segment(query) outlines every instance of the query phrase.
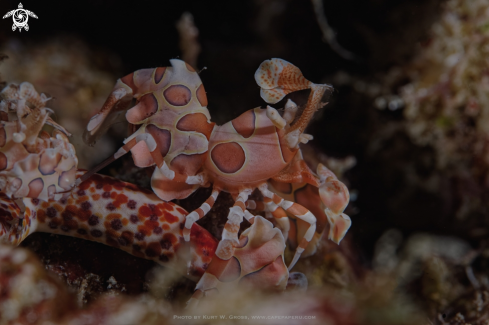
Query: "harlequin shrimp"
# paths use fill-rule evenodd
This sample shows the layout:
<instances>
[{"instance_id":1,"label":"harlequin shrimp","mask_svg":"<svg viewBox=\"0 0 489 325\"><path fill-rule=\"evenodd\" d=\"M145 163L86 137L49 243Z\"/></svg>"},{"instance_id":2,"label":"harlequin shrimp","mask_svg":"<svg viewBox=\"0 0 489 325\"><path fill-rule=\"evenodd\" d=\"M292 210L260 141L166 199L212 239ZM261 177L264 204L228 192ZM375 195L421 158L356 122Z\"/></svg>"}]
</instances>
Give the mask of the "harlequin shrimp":
<instances>
[{"instance_id":1,"label":"harlequin shrimp","mask_svg":"<svg viewBox=\"0 0 489 325\"><path fill-rule=\"evenodd\" d=\"M78 161L73 148L66 136L70 134L48 116L53 111L45 107L45 103L49 100L44 94L39 95L31 84L25 82L19 85L11 84L3 89L0 94L4 98L0 103L0 190L10 197L28 197L46 200L60 197L59 193L71 189L75 181L75 174ZM45 123L54 127L53 136L42 130ZM12 121L8 120L8 111L15 111L18 120Z\"/></svg>"},{"instance_id":2,"label":"harlequin shrimp","mask_svg":"<svg viewBox=\"0 0 489 325\"><path fill-rule=\"evenodd\" d=\"M148 259L181 272L191 279L198 280L208 267L215 253L217 241L211 234L197 224L192 226L188 244L182 237L187 212L176 204L163 201L152 192L113 178L96 174L74 186L76 178L86 173L77 169L76 154L66 135L57 130L65 130L48 117L50 110L44 107L47 100L44 95L39 95L29 82L19 85L11 84L1 92L3 99L0 103L0 108L4 109L6 121L1 121L0 133L1 137L0 155L4 162L0 177L0 241L17 245L34 232L44 232L81 238L98 242L118 248L136 256ZM237 278L230 268L222 282L232 282L237 285L253 284L279 290L284 290L289 275L283 258L285 243L282 234L267 221L263 219L240 236L241 247L232 255L245 266ZM47 123L57 127L52 135L40 129ZM18 120L8 121L9 110L17 112Z\"/></svg>"},{"instance_id":3,"label":"harlequin shrimp","mask_svg":"<svg viewBox=\"0 0 489 325\"><path fill-rule=\"evenodd\" d=\"M126 111L126 118L135 132L124 141L124 145L114 155L80 179L82 181L110 162L131 151L136 165L140 167L156 165L151 181L152 189L164 201L189 197L198 187L213 185L212 194L199 208L187 215L183 234L186 241L190 240L190 232L195 222L203 217L210 211L220 192L229 192L236 202L231 208L216 253L208 269L197 286L194 298L202 296L205 291L213 287L235 263L233 255L240 244L238 233L243 217L253 224L256 218L247 209L261 209L272 214L286 237L290 226L287 217L287 213L304 222L307 226L289 266L290 270L316 235L316 218L306 207L284 198L269 190L269 181L284 184L309 184L318 189L318 196L325 207L324 213L331 227L330 238L339 244L351 224L350 218L343 212L349 202L349 194L345 185L323 166L319 166L317 175L310 170L301 156L299 144L311 140L313 136L303 133L315 111L324 106L321 102L324 93L333 87L323 84L315 84L304 78L300 70L290 63L281 59L272 59L263 62L255 73L255 80L261 88L261 96L267 102L274 105L291 92L306 89L311 90L307 103L301 115L296 119L297 105L289 100L285 106L283 116L275 109L269 106L250 110L222 126L216 126L210 119L206 94L199 76L192 67L180 60L170 60L172 67L139 70L119 79L99 113L92 117L85 131L84 140L91 145L110 125L117 115ZM250 201L249 196L256 188L263 196L263 202ZM136 106L129 108L132 99L136 99Z\"/></svg>"}]
</instances>

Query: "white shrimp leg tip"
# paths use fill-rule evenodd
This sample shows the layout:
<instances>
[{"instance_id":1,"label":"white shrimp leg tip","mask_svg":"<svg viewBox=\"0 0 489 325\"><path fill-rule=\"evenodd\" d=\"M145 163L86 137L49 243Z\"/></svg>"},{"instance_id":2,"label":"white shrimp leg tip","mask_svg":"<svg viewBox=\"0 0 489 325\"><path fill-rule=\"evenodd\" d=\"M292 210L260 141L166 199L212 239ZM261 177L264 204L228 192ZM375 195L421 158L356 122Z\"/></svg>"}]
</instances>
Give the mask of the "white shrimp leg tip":
<instances>
[{"instance_id":1,"label":"white shrimp leg tip","mask_svg":"<svg viewBox=\"0 0 489 325\"><path fill-rule=\"evenodd\" d=\"M300 142L306 144L311 140L313 139L313 136L309 134L301 134L299 137Z\"/></svg>"},{"instance_id":2,"label":"white shrimp leg tip","mask_svg":"<svg viewBox=\"0 0 489 325\"><path fill-rule=\"evenodd\" d=\"M13 133L13 141L17 143L20 143L24 141L26 137L26 134L22 132L18 133Z\"/></svg>"},{"instance_id":3,"label":"white shrimp leg tip","mask_svg":"<svg viewBox=\"0 0 489 325\"><path fill-rule=\"evenodd\" d=\"M186 233L183 234L183 235L185 242L189 242L190 240L190 232Z\"/></svg>"},{"instance_id":4,"label":"white shrimp leg tip","mask_svg":"<svg viewBox=\"0 0 489 325\"><path fill-rule=\"evenodd\" d=\"M186 184L193 185L202 185L205 183L204 178L202 174L197 174L199 175L192 176L188 176L186 180Z\"/></svg>"},{"instance_id":5,"label":"white shrimp leg tip","mask_svg":"<svg viewBox=\"0 0 489 325\"><path fill-rule=\"evenodd\" d=\"M290 271L295 265L299 259L301 255L304 250L303 248L299 247L298 247L293 258L293 259L288 268L289 273Z\"/></svg>"},{"instance_id":6,"label":"white shrimp leg tip","mask_svg":"<svg viewBox=\"0 0 489 325\"><path fill-rule=\"evenodd\" d=\"M267 106L266 114L267 116L275 126L279 129L283 129L287 123L285 119L282 118L276 109L270 106Z\"/></svg>"},{"instance_id":7,"label":"white shrimp leg tip","mask_svg":"<svg viewBox=\"0 0 489 325\"><path fill-rule=\"evenodd\" d=\"M189 240L190 242L190 231L195 221L199 220L199 214L194 211L187 215L185 223L185 228L183 234L184 240L188 242Z\"/></svg>"}]
</instances>

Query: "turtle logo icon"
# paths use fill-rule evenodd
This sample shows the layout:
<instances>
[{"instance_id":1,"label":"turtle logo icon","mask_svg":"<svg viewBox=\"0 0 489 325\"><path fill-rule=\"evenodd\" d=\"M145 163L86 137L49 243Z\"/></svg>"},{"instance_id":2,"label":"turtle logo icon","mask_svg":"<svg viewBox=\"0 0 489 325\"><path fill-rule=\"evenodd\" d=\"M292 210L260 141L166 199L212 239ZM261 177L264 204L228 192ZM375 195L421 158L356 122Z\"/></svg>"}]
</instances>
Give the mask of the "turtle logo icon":
<instances>
[{"instance_id":1,"label":"turtle logo icon","mask_svg":"<svg viewBox=\"0 0 489 325\"><path fill-rule=\"evenodd\" d=\"M37 19L39 17L36 15L31 11L23 9L23 4L19 2L18 9L13 10L4 15L3 18L4 19L11 16L13 17L13 21L12 30L15 31L18 27L18 29L20 33L23 27L27 32L29 29L29 27L27 23L28 21L28 17L30 16Z\"/></svg>"}]
</instances>

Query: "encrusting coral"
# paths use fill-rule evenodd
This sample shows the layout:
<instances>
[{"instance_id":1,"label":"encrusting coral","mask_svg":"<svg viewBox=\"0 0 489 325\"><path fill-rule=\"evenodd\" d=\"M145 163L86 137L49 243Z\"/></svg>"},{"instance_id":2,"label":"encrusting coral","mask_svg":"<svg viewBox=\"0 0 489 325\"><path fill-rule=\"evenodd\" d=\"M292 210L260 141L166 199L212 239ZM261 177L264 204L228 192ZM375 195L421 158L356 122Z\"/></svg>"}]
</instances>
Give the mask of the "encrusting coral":
<instances>
[{"instance_id":1,"label":"encrusting coral","mask_svg":"<svg viewBox=\"0 0 489 325\"><path fill-rule=\"evenodd\" d=\"M459 217L464 218L480 209L480 203L486 200L483 194L489 186L489 126L489 77L487 73L489 50L489 14L486 1L480 0L471 1L451 0L445 3L440 21L432 25L429 42L420 51L406 72L411 82L401 88L400 96L404 103L404 116L407 121L406 128L412 139L418 144L431 146L435 149L438 168L455 177L461 186L472 189L458 193L461 197L461 204L458 210Z\"/></svg>"},{"instance_id":2,"label":"encrusting coral","mask_svg":"<svg viewBox=\"0 0 489 325\"><path fill-rule=\"evenodd\" d=\"M163 301L156 301L150 297L141 297L137 299L130 299L118 296L105 296L95 302L85 309L77 308L75 296L70 292L56 279L45 270L43 266L32 253L25 249L0 244L0 286L2 294L0 298L0 324L122 324L161 324L161 320L170 316L170 307Z\"/></svg>"}]
</instances>

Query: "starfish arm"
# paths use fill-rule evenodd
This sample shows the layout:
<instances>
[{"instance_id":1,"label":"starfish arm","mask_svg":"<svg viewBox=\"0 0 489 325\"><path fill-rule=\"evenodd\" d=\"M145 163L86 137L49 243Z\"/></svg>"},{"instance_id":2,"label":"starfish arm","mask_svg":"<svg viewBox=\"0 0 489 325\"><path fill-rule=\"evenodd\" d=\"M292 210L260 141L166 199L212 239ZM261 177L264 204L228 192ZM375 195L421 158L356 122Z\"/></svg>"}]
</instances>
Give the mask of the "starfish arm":
<instances>
[{"instance_id":1,"label":"starfish arm","mask_svg":"<svg viewBox=\"0 0 489 325\"><path fill-rule=\"evenodd\" d=\"M13 10L9 12L3 16L3 19L9 17L13 15L11 14L13 14L15 10Z\"/></svg>"}]
</instances>

